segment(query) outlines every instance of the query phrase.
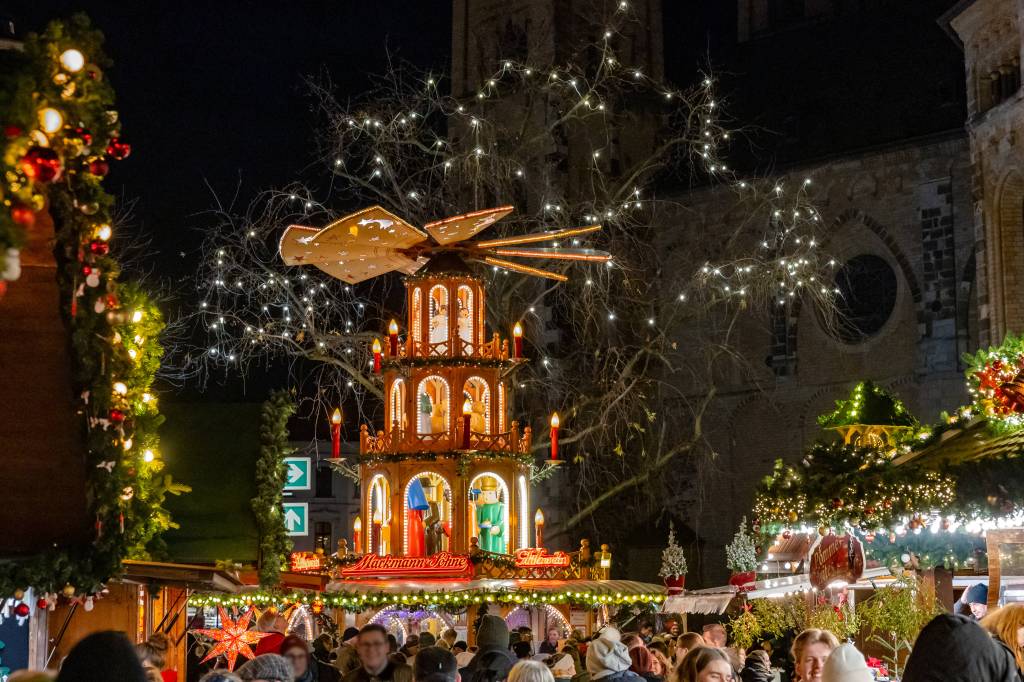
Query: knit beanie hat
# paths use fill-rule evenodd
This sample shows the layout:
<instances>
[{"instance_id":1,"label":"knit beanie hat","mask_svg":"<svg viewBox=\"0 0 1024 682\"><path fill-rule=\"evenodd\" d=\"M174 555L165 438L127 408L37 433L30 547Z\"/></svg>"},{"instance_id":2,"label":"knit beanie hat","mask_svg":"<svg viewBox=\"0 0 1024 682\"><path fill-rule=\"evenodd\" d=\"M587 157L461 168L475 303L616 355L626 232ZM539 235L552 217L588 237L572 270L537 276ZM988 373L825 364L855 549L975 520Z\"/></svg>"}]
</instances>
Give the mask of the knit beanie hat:
<instances>
[{"instance_id":1,"label":"knit beanie hat","mask_svg":"<svg viewBox=\"0 0 1024 682\"><path fill-rule=\"evenodd\" d=\"M640 675L644 675L653 671L653 658L650 652L646 647L641 646L629 650L628 653L631 660L631 665L629 669Z\"/></svg>"},{"instance_id":2,"label":"knit beanie hat","mask_svg":"<svg viewBox=\"0 0 1024 682\"><path fill-rule=\"evenodd\" d=\"M480 650L499 649L508 651L509 646L509 629L505 620L497 615L489 614L484 614L477 631L477 644Z\"/></svg>"},{"instance_id":3,"label":"knit beanie hat","mask_svg":"<svg viewBox=\"0 0 1024 682\"><path fill-rule=\"evenodd\" d=\"M563 653L554 655L550 660L549 658L551 671L555 678L573 678L576 674L575 663L570 655Z\"/></svg>"},{"instance_id":4,"label":"knit beanie hat","mask_svg":"<svg viewBox=\"0 0 1024 682\"><path fill-rule=\"evenodd\" d=\"M243 680L264 680L268 682L291 682L294 677L293 668L289 660L277 654L264 654L254 658L243 665L237 670L239 677Z\"/></svg>"},{"instance_id":5,"label":"knit beanie hat","mask_svg":"<svg viewBox=\"0 0 1024 682\"><path fill-rule=\"evenodd\" d=\"M835 649L827 659L822 674L822 682L873 682L874 676L871 670L867 665L863 655L852 643L846 643Z\"/></svg>"},{"instance_id":6,"label":"knit beanie hat","mask_svg":"<svg viewBox=\"0 0 1024 682\"><path fill-rule=\"evenodd\" d=\"M986 585L982 583L977 583L969 588L964 594L961 601L966 604L976 603L987 604L988 594L988 589Z\"/></svg>"},{"instance_id":7,"label":"knit beanie hat","mask_svg":"<svg viewBox=\"0 0 1024 682\"><path fill-rule=\"evenodd\" d=\"M599 679L628 669L632 663L628 651L621 641L621 634L615 628L606 628L601 631L599 638L589 642L586 658L586 666L592 680Z\"/></svg>"}]
</instances>

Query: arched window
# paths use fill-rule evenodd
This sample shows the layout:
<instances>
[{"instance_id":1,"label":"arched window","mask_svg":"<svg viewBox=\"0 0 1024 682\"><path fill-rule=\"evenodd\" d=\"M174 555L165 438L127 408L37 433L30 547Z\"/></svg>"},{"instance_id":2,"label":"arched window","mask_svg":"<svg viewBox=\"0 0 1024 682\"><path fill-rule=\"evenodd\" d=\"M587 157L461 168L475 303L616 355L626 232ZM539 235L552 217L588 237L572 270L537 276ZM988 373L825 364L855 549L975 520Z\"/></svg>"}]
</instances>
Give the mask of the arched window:
<instances>
[{"instance_id":1,"label":"arched window","mask_svg":"<svg viewBox=\"0 0 1024 682\"><path fill-rule=\"evenodd\" d=\"M370 521L368 531L367 544L369 552L383 556L390 553L391 543L391 532L390 525L392 517L391 511L390 488L388 481L384 475L378 474L371 479L367 501L367 517Z\"/></svg>"},{"instance_id":2,"label":"arched window","mask_svg":"<svg viewBox=\"0 0 1024 682\"><path fill-rule=\"evenodd\" d=\"M417 392L417 433L421 435L446 433L448 427L450 392L448 383L442 376L432 375L425 378L420 382Z\"/></svg>"},{"instance_id":3,"label":"arched window","mask_svg":"<svg viewBox=\"0 0 1024 682\"><path fill-rule=\"evenodd\" d=\"M413 291L410 329L414 340L414 349L419 347L419 344L423 343L422 328L422 291L418 286Z\"/></svg>"},{"instance_id":4,"label":"arched window","mask_svg":"<svg viewBox=\"0 0 1024 682\"><path fill-rule=\"evenodd\" d=\"M429 340L430 344L446 344L435 350L443 354L447 352L449 336L449 306L447 289L442 285L436 285L430 289L429 304Z\"/></svg>"},{"instance_id":5,"label":"arched window","mask_svg":"<svg viewBox=\"0 0 1024 682\"><path fill-rule=\"evenodd\" d=\"M452 496L450 484L442 475L433 471L424 471L415 475L406 485L404 494L405 514L405 531L403 544L405 556L429 556L449 549L452 529Z\"/></svg>"},{"instance_id":6,"label":"arched window","mask_svg":"<svg viewBox=\"0 0 1024 682\"><path fill-rule=\"evenodd\" d=\"M464 400L470 400L472 407L472 411L470 419L470 428L471 432L491 434L491 406L490 389L486 381L477 375L466 380L463 388Z\"/></svg>"},{"instance_id":7,"label":"arched window","mask_svg":"<svg viewBox=\"0 0 1024 682\"><path fill-rule=\"evenodd\" d=\"M483 472L474 477L470 483L469 492L471 501L470 510L470 523L471 535L478 538L479 546L482 550L500 553L509 553L510 542L509 527L509 502L510 498L508 486L501 477L492 472Z\"/></svg>"},{"instance_id":8,"label":"arched window","mask_svg":"<svg viewBox=\"0 0 1024 682\"><path fill-rule=\"evenodd\" d=\"M457 290L458 311L457 324L457 335L466 354L472 354L476 343L476 337L474 321L475 317L475 310L473 292L469 285L460 285Z\"/></svg>"},{"instance_id":9,"label":"arched window","mask_svg":"<svg viewBox=\"0 0 1024 682\"><path fill-rule=\"evenodd\" d=\"M408 425L405 410L405 397L406 393L405 384L403 379L396 379L392 385L389 397L389 419L388 428L390 429L397 425L402 432L407 431Z\"/></svg>"}]
</instances>

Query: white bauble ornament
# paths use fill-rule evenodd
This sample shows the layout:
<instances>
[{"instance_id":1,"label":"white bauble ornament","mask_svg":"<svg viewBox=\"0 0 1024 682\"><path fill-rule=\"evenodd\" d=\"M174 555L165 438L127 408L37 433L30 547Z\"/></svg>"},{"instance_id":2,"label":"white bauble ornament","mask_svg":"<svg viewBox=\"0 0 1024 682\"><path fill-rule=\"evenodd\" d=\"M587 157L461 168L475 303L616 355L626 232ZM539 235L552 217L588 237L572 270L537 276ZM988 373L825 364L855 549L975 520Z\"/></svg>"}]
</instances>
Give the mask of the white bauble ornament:
<instances>
[{"instance_id":1,"label":"white bauble ornament","mask_svg":"<svg viewBox=\"0 0 1024 682\"><path fill-rule=\"evenodd\" d=\"M94 288L98 286L100 282L100 276L94 272L89 274L86 278L86 284L90 287Z\"/></svg>"},{"instance_id":2,"label":"white bauble ornament","mask_svg":"<svg viewBox=\"0 0 1024 682\"><path fill-rule=\"evenodd\" d=\"M19 249L13 248L8 248L5 253L3 261L3 267L0 271L0 278L9 281L13 281L19 278L21 273L20 256Z\"/></svg>"}]
</instances>

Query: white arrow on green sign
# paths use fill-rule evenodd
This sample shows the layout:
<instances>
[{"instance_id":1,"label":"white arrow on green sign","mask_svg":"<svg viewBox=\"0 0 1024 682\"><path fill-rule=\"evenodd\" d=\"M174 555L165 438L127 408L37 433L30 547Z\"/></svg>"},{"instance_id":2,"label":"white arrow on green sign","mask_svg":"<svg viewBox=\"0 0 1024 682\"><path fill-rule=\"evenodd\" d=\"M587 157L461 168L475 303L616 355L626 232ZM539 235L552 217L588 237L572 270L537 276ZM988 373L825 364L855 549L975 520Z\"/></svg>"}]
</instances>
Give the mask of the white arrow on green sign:
<instances>
[{"instance_id":1,"label":"white arrow on green sign","mask_svg":"<svg viewBox=\"0 0 1024 682\"><path fill-rule=\"evenodd\" d=\"M287 457L283 459L286 469L286 475L283 491L311 490L311 457Z\"/></svg>"},{"instance_id":2,"label":"white arrow on green sign","mask_svg":"<svg viewBox=\"0 0 1024 682\"><path fill-rule=\"evenodd\" d=\"M304 502L300 503L295 503L287 502L283 504L283 514L287 535L292 536L306 536L309 534L308 513L308 503Z\"/></svg>"}]
</instances>

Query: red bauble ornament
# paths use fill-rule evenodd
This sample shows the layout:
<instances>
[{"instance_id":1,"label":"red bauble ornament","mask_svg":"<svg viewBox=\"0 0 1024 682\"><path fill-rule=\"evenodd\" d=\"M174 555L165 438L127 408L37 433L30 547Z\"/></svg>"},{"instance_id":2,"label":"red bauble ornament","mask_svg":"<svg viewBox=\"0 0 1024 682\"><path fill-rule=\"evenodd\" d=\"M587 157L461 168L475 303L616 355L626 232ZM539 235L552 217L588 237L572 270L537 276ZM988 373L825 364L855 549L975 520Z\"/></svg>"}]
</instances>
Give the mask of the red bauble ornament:
<instances>
[{"instance_id":1,"label":"red bauble ornament","mask_svg":"<svg viewBox=\"0 0 1024 682\"><path fill-rule=\"evenodd\" d=\"M844 505L843 499L839 498L833 498L832 503L833 508L837 509L841 509Z\"/></svg>"},{"instance_id":2,"label":"red bauble ornament","mask_svg":"<svg viewBox=\"0 0 1024 682\"><path fill-rule=\"evenodd\" d=\"M110 410L109 415L110 420L116 422L123 422L125 418L124 412L120 410L115 408Z\"/></svg>"},{"instance_id":3,"label":"red bauble ornament","mask_svg":"<svg viewBox=\"0 0 1024 682\"><path fill-rule=\"evenodd\" d=\"M82 127L78 127L72 130L72 137L80 141L86 146L91 145L93 139L92 134Z\"/></svg>"},{"instance_id":4,"label":"red bauble ornament","mask_svg":"<svg viewBox=\"0 0 1024 682\"><path fill-rule=\"evenodd\" d=\"M36 605L40 610L44 610L48 607L48 603L46 599L41 597L37 600Z\"/></svg>"},{"instance_id":5,"label":"red bauble ornament","mask_svg":"<svg viewBox=\"0 0 1024 682\"><path fill-rule=\"evenodd\" d=\"M3 130L5 137L11 139L21 136L24 133L20 127L13 125L6 125Z\"/></svg>"},{"instance_id":6,"label":"red bauble ornament","mask_svg":"<svg viewBox=\"0 0 1024 682\"><path fill-rule=\"evenodd\" d=\"M29 149L19 162L19 167L25 175L39 183L49 183L59 179L62 168L60 158L52 149L36 146Z\"/></svg>"},{"instance_id":7,"label":"red bauble ornament","mask_svg":"<svg viewBox=\"0 0 1024 682\"><path fill-rule=\"evenodd\" d=\"M88 166L88 169L91 174L100 177L105 177L109 172L110 168L108 163L101 159L97 159L90 162Z\"/></svg>"},{"instance_id":8,"label":"red bauble ornament","mask_svg":"<svg viewBox=\"0 0 1024 682\"><path fill-rule=\"evenodd\" d=\"M112 138L106 150L108 156L116 160L122 160L128 157L131 152L131 145L117 138Z\"/></svg>"},{"instance_id":9,"label":"red bauble ornament","mask_svg":"<svg viewBox=\"0 0 1024 682\"><path fill-rule=\"evenodd\" d=\"M15 615L19 617L25 617L29 616L30 612L30 607L23 602L19 602L13 609Z\"/></svg>"},{"instance_id":10,"label":"red bauble ornament","mask_svg":"<svg viewBox=\"0 0 1024 682\"><path fill-rule=\"evenodd\" d=\"M792 532L788 529L783 531L782 536L784 539L789 540L792 536Z\"/></svg>"},{"instance_id":11,"label":"red bauble ornament","mask_svg":"<svg viewBox=\"0 0 1024 682\"><path fill-rule=\"evenodd\" d=\"M93 254L102 255L107 255L110 249L109 244L101 240L93 240L89 246L90 250Z\"/></svg>"},{"instance_id":12,"label":"red bauble ornament","mask_svg":"<svg viewBox=\"0 0 1024 682\"><path fill-rule=\"evenodd\" d=\"M11 210L11 217L14 222L28 228L32 227L35 223L35 213L28 207L20 204L12 207Z\"/></svg>"}]
</instances>

